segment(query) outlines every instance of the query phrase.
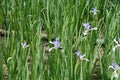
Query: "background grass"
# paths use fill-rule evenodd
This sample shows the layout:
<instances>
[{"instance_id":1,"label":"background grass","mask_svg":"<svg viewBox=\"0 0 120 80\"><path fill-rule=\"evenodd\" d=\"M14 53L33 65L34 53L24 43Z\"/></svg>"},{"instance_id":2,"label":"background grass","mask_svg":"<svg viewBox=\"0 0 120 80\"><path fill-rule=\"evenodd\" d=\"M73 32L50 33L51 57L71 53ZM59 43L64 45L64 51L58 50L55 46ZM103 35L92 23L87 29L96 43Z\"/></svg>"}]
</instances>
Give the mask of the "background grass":
<instances>
[{"instance_id":1,"label":"background grass","mask_svg":"<svg viewBox=\"0 0 120 80\"><path fill-rule=\"evenodd\" d=\"M119 0L104 0L106 1L100 0L30 0L26 1L22 0L3 0L0 4L1 11L0 12L0 23L3 29L7 31L8 34L3 38L4 42L1 46L0 57L2 56L2 58L8 70L8 75L6 79L9 80L96 80L100 78L102 80L110 80L113 70L108 70L108 66L113 62L119 63L120 58L119 51L113 52L112 49L115 44L113 41L114 38L120 38L120 9ZM45 51L46 45L50 40L52 40L58 37L61 39L61 44L64 50L64 54L59 50L54 50L48 53ZM98 27L98 31L91 31L84 39L82 35L85 29L82 24L88 21L92 27ZM88 62L80 61L77 56L73 50L73 47L75 50L79 50L83 53L86 53L86 57L91 61ZM93 15L90 10L95 7L100 11L97 15ZM41 35L43 30L46 32L48 41L45 41ZM21 45L25 40L30 47L23 49ZM97 39L104 40L104 43L99 42L99 40L97 44L96 41ZM3 79L4 72L0 71L0 72ZM50 48L53 46L49 44ZM1 67L0 70L4 70ZM93 76L94 73L97 76ZM30 58L30 62L29 59L27 59Z\"/></svg>"}]
</instances>

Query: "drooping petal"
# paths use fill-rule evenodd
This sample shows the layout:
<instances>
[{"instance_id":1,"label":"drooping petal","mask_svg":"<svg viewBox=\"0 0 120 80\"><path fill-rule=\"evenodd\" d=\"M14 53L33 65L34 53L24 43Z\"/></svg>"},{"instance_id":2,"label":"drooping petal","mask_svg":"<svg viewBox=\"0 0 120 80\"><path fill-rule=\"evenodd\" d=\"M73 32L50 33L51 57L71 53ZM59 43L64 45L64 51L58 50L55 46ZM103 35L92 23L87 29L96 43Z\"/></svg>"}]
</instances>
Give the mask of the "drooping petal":
<instances>
[{"instance_id":1,"label":"drooping petal","mask_svg":"<svg viewBox=\"0 0 120 80\"><path fill-rule=\"evenodd\" d=\"M116 78L120 77L119 76L116 70L114 72L114 77Z\"/></svg>"},{"instance_id":2,"label":"drooping petal","mask_svg":"<svg viewBox=\"0 0 120 80\"><path fill-rule=\"evenodd\" d=\"M118 43L118 42L115 38L114 41L117 45Z\"/></svg>"},{"instance_id":3,"label":"drooping petal","mask_svg":"<svg viewBox=\"0 0 120 80\"><path fill-rule=\"evenodd\" d=\"M55 44L51 41L48 43L53 44Z\"/></svg>"},{"instance_id":4,"label":"drooping petal","mask_svg":"<svg viewBox=\"0 0 120 80\"><path fill-rule=\"evenodd\" d=\"M93 28L89 29L91 30L97 30L99 28L95 27Z\"/></svg>"},{"instance_id":5,"label":"drooping petal","mask_svg":"<svg viewBox=\"0 0 120 80\"><path fill-rule=\"evenodd\" d=\"M120 49L120 44L118 44L113 47L113 52L115 52L115 49Z\"/></svg>"},{"instance_id":6,"label":"drooping petal","mask_svg":"<svg viewBox=\"0 0 120 80\"><path fill-rule=\"evenodd\" d=\"M47 51L51 52L54 48L55 47L52 47Z\"/></svg>"},{"instance_id":7,"label":"drooping petal","mask_svg":"<svg viewBox=\"0 0 120 80\"><path fill-rule=\"evenodd\" d=\"M80 60L83 60L86 55L87 54L82 54L84 55L79 55Z\"/></svg>"},{"instance_id":8,"label":"drooping petal","mask_svg":"<svg viewBox=\"0 0 120 80\"><path fill-rule=\"evenodd\" d=\"M83 59L86 60L88 63L89 61L89 59L85 58Z\"/></svg>"},{"instance_id":9,"label":"drooping petal","mask_svg":"<svg viewBox=\"0 0 120 80\"><path fill-rule=\"evenodd\" d=\"M89 30L85 30L83 33L83 36L86 36L88 34Z\"/></svg>"}]
</instances>

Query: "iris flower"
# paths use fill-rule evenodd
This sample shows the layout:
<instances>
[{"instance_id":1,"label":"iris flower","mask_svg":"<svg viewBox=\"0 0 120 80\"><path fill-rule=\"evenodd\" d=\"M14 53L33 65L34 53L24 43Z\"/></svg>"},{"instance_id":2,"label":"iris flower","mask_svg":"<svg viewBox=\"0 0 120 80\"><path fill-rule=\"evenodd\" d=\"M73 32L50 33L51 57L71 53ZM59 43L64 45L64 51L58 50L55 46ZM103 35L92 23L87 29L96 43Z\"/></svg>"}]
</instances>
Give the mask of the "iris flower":
<instances>
[{"instance_id":1,"label":"iris flower","mask_svg":"<svg viewBox=\"0 0 120 80\"><path fill-rule=\"evenodd\" d=\"M86 57L85 59L86 54L81 54L81 52L79 51L77 51L76 54L78 56L80 60L86 60L88 63L89 61Z\"/></svg>"},{"instance_id":2,"label":"iris flower","mask_svg":"<svg viewBox=\"0 0 120 80\"><path fill-rule=\"evenodd\" d=\"M120 77L118 75L118 71L120 68L118 64L114 63L112 63L108 68L108 69L112 68L114 70L113 75L116 79L117 78Z\"/></svg>"},{"instance_id":3,"label":"iris flower","mask_svg":"<svg viewBox=\"0 0 120 80\"><path fill-rule=\"evenodd\" d=\"M114 42L117 44L113 47L113 51L115 51L115 49L119 49L120 47L120 38L116 39L114 39Z\"/></svg>"},{"instance_id":4,"label":"iris flower","mask_svg":"<svg viewBox=\"0 0 120 80\"><path fill-rule=\"evenodd\" d=\"M51 42L53 41L48 42L50 43L54 45L54 46L49 49L49 52L53 50L54 49L58 49L62 48L61 45L60 39L58 38L56 38L55 41Z\"/></svg>"},{"instance_id":5,"label":"iris flower","mask_svg":"<svg viewBox=\"0 0 120 80\"><path fill-rule=\"evenodd\" d=\"M93 30L97 30L97 27L91 28L90 24L88 23L83 23L83 25L86 29L83 34L85 37L88 33L89 32Z\"/></svg>"},{"instance_id":6,"label":"iris flower","mask_svg":"<svg viewBox=\"0 0 120 80\"><path fill-rule=\"evenodd\" d=\"M95 8L93 8L89 11L92 12L95 16L99 11Z\"/></svg>"},{"instance_id":7,"label":"iris flower","mask_svg":"<svg viewBox=\"0 0 120 80\"><path fill-rule=\"evenodd\" d=\"M113 63L109 66L109 70L111 68L114 70L119 70L120 69L119 65L114 62L115 63Z\"/></svg>"},{"instance_id":8,"label":"iris flower","mask_svg":"<svg viewBox=\"0 0 120 80\"><path fill-rule=\"evenodd\" d=\"M24 49L30 46L31 45L27 45L26 42L22 42L24 43L21 43L23 49Z\"/></svg>"}]
</instances>

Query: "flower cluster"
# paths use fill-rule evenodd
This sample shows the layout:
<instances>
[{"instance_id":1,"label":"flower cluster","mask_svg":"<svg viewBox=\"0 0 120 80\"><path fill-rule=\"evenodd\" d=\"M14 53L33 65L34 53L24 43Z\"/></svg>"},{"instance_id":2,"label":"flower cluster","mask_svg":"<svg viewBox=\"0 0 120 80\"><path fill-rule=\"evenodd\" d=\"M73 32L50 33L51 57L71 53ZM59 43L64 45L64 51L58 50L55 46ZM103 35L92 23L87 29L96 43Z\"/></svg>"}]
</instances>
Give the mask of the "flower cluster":
<instances>
[{"instance_id":1,"label":"flower cluster","mask_svg":"<svg viewBox=\"0 0 120 80\"><path fill-rule=\"evenodd\" d=\"M90 23L83 23L83 25L86 29L83 33L84 37L85 36L89 33L88 32L99 29L97 27L91 28ZM99 12L97 9L98 8L93 8L89 11L95 15Z\"/></svg>"},{"instance_id":2,"label":"flower cluster","mask_svg":"<svg viewBox=\"0 0 120 80\"><path fill-rule=\"evenodd\" d=\"M61 43L59 38L56 38L55 41L51 42L53 41L48 42L51 44L53 44L53 48L52 46L49 50L49 52L53 50L54 49L61 49L62 47L61 48ZM97 30L97 27L92 28L90 25L90 23L83 23L83 25L86 29L83 34L84 36L88 34L90 31ZM81 54L81 52L80 51L76 52L76 53L80 60L90 61L86 58L85 59L86 54ZM91 8L93 9L89 11L91 12L95 15L99 12L96 8ZM63 49L62 52L64 51Z\"/></svg>"},{"instance_id":3,"label":"flower cluster","mask_svg":"<svg viewBox=\"0 0 120 80\"><path fill-rule=\"evenodd\" d=\"M120 69L119 65L115 62L111 64L108 68L108 69L112 68L114 71L112 76L115 78L118 78L119 77L118 72L119 68ZM113 47L112 51L113 50L114 53L116 49L120 49L120 38L116 38L118 39L114 39L114 42L117 44Z\"/></svg>"},{"instance_id":4,"label":"flower cluster","mask_svg":"<svg viewBox=\"0 0 120 80\"><path fill-rule=\"evenodd\" d=\"M114 63L111 64L108 68L108 69L112 68L114 71L112 76L116 78L118 78L119 77L118 72L118 71L120 68L118 64L114 62Z\"/></svg>"}]
</instances>

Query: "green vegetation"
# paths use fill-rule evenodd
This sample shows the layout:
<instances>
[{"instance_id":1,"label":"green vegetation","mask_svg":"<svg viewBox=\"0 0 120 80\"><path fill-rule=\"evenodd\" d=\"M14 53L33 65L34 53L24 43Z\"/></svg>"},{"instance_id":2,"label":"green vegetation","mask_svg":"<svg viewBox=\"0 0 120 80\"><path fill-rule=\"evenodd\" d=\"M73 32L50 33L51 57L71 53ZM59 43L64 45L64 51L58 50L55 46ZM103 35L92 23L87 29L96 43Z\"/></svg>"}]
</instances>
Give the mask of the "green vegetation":
<instances>
[{"instance_id":1,"label":"green vegetation","mask_svg":"<svg viewBox=\"0 0 120 80\"><path fill-rule=\"evenodd\" d=\"M4 38L0 38L0 53L0 63L6 65L7 71L7 78L4 77L6 71L0 65L0 78L4 78L6 80L99 80L97 79L106 80L120 80L120 72L119 68L120 60L120 49L119 51L120 45L120 1L118 0L60 0L2 0L0 4L0 25L6 32ZM55 41L53 40L60 38L60 42ZM44 38L43 34L48 36L45 37ZM117 43L114 41L118 39ZM75 53L79 51L82 53ZM95 9L98 11L94 12L94 10ZM92 28L88 28L89 25ZM51 44L48 42L52 41ZM53 49L49 51L52 47ZM87 26L84 24L87 23ZM49 47L49 49L45 49ZM63 49L58 49L61 48Z\"/></svg>"}]
</instances>

